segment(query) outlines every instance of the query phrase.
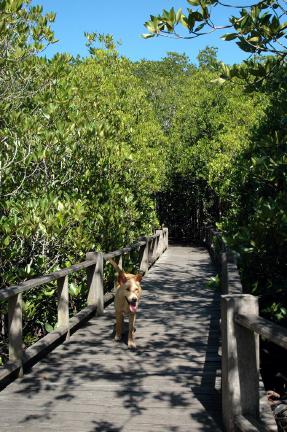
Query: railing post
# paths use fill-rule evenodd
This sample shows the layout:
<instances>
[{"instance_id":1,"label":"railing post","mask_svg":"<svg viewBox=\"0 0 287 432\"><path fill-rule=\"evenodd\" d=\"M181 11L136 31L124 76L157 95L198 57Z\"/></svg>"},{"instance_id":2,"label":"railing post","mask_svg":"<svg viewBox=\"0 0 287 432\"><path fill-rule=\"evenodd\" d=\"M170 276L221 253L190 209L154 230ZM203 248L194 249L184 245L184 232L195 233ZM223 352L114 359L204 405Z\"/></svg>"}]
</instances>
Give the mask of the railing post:
<instances>
[{"instance_id":1,"label":"railing post","mask_svg":"<svg viewBox=\"0 0 287 432\"><path fill-rule=\"evenodd\" d=\"M123 259L123 255L121 255L119 256L114 258L114 261L118 264L121 269L122 269ZM114 280L114 287L115 289L118 285L118 280L116 276L116 275L115 273Z\"/></svg>"},{"instance_id":2,"label":"railing post","mask_svg":"<svg viewBox=\"0 0 287 432\"><path fill-rule=\"evenodd\" d=\"M148 251L148 266L152 265L154 263L155 259L154 255L155 253L156 243L156 239L154 236L153 238L149 240Z\"/></svg>"},{"instance_id":3,"label":"railing post","mask_svg":"<svg viewBox=\"0 0 287 432\"><path fill-rule=\"evenodd\" d=\"M222 295L221 300L222 352L222 402L223 420L226 432L231 432L235 431L235 418L239 415L250 415L256 418L259 414L259 336L253 332L242 327L234 322L234 317L236 313L253 314L258 314L258 301L256 297L247 294L245 295Z\"/></svg>"},{"instance_id":4,"label":"railing post","mask_svg":"<svg viewBox=\"0 0 287 432\"><path fill-rule=\"evenodd\" d=\"M22 294L16 294L8 299L8 323L9 345L9 360L19 365L20 369L18 373L19 377L23 376L22 357L22 346L23 342L22 329Z\"/></svg>"},{"instance_id":5,"label":"railing post","mask_svg":"<svg viewBox=\"0 0 287 432\"><path fill-rule=\"evenodd\" d=\"M155 239L153 254L153 262L155 262L158 258L160 255L160 236L161 230L156 230L156 234L158 234L156 238Z\"/></svg>"},{"instance_id":6,"label":"railing post","mask_svg":"<svg viewBox=\"0 0 287 432\"><path fill-rule=\"evenodd\" d=\"M146 274L148 272L149 264L149 237L145 237L144 239L146 242L146 244L142 246L141 245L140 254L140 267L139 265L140 271L144 274Z\"/></svg>"},{"instance_id":7,"label":"railing post","mask_svg":"<svg viewBox=\"0 0 287 432\"><path fill-rule=\"evenodd\" d=\"M169 243L168 242L169 238L168 240L168 228L164 228L163 232L164 234L164 250L167 250L168 248Z\"/></svg>"},{"instance_id":8,"label":"railing post","mask_svg":"<svg viewBox=\"0 0 287 432\"><path fill-rule=\"evenodd\" d=\"M225 249L225 247L221 252L221 257L220 255L221 262L221 266L220 264L221 270L221 290L222 294L228 294L228 280L227 261L227 253Z\"/></svg>"},{"instance_id":9,"label":"railing post","mask_svg":"<svg viewBox=\"0 0 287 432\"><path fill-rule=\"evenodd\" d=\"M58 300L58 317L57 326L60 327L66 328L68 329L66 338L69 339L70 335L69 330L69 301L68 280L68 275L57 280Z\"/></svg>"},{"instance_id":10,"label":"railing post","mask_svg":"<svg viewBox=\"0 0 287 432\"><path fill-rule=\"evenodd\" d=\"M91 305L96 306L96 316L103 315L104 309L104 295L103 272L103 254L99 252L88 252L86 255L87 260L92 259L96 259L96 263L87 268L87 281L89 293L88 291L87 305Z\"/></svg>"},{"instance_id":11,"label":"railing post","mask_svg":"<svg viewBox=\"0 0 287 432\"><path fill-rule=\"evenodd\" d=\"M156 239L157 246L156 251L156 259L160 257L162 253L163 249L163 230L159 229L161 230L156 230L156 235L158 235L158 237Z\"/></svg>"}]
</instances>

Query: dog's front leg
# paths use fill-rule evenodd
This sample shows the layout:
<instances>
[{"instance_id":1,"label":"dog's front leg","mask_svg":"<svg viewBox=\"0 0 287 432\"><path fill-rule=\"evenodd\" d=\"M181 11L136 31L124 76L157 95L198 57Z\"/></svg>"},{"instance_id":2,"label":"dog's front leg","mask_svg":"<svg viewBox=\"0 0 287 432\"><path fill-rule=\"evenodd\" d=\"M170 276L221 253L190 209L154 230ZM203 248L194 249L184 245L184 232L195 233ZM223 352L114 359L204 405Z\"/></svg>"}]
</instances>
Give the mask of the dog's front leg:
<instances>
[{"instance_id":1,"label":"dog's front leg","mask_svg":"<svg viewBox=\"0 0 287 432\"><path fill-rule=\"evenodd\" d=\"M122 336L123 322L123 314L120 312L116 312L115 318L116 318L115 338L116 341L120 341Z\"/></svg>"},{"instance_id":2,"label":"dog's front leg","mask_svg":"<svg viewBox=\"0 0 287 432\"><path fill-rule=\"evenodd\" d=\"M136 315L131 313L129 315L129 325L128 342L128 347L131 348L136 348L136 345L134 341L135 325Z\"/></svg>"}]
</instances>

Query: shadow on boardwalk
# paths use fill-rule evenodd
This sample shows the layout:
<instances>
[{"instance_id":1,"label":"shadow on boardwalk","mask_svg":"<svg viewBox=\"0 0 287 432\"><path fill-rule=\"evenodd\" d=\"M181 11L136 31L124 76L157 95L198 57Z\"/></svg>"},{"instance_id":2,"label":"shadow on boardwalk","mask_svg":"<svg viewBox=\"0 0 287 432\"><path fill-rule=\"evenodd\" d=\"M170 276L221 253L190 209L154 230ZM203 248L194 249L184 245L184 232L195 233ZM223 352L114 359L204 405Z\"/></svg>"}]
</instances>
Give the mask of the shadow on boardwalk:
<instances>
[{"instance_id":1,"label":"shadow on boardwalk","mask_svg":"<svg viewBox=\"0 0 287 432\"><path fill-rule=\"evenodd\" d=\"M93 432L148 431L190 432L195 431L221 431L220 387L219 326L219 294L206 287L206 282L215 273L204 249L185 247L171 247L143 281L144 294L137 324L137 351L129 351L125 343L116 343L112 340L113 324L113 306L108 307L103 317L92 320L72 336L70 342L59 347L22 379L12 384L0 394L1 431L48 431L52 430Z\"/></svg>"}]
</instances>

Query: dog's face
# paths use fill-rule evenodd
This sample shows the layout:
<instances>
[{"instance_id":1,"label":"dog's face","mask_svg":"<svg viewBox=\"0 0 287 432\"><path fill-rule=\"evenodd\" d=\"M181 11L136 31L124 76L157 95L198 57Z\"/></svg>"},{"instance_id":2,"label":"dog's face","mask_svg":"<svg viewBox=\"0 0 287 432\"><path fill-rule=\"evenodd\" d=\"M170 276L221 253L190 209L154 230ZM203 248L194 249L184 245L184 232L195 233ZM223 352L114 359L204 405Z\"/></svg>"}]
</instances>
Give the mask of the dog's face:
<instances>
[{"instance_id":1,"label":"dog's face","mask_svg":"<svg viewBox=\"0 0 287 432\"><path fill-rule=\"evenodd\" d=\"M128 304L131 313L136 313L137 310L142 289L141 288L140 283L142 276L138 274L136 275L128 275L124 273L120 273L118 277L118 281L121 288L122 294L125 298L125 300Z\"/></svg>"}]
</instances>

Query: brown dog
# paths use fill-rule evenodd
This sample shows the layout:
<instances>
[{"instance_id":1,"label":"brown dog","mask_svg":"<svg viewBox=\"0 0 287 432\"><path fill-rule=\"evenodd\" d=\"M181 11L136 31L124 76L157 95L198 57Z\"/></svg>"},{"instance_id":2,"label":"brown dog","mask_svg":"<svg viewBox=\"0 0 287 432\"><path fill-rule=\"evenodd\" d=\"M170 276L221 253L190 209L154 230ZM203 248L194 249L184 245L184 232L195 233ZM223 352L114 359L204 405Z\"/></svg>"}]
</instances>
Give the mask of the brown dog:
<instances>
[{"instance_id":1,"label":"brown dog","mask_svg":"<svg viewBox=\"0 0 287 432\"><path fill-rule=\"evenodd\" d=\"M138 307L142 291L140 284L142 277L140 274L135 275L126 273L120 268L116 262L109 258L109 260L118 274L118 285L115 297L115 316L116 320L115 339L117 341L121 340L123 328L124 315L129 315L129 321L128 346L130 348L135 348L136 346L134 341L135 325L136 314Z\"/></svg>"}]
</instances>

